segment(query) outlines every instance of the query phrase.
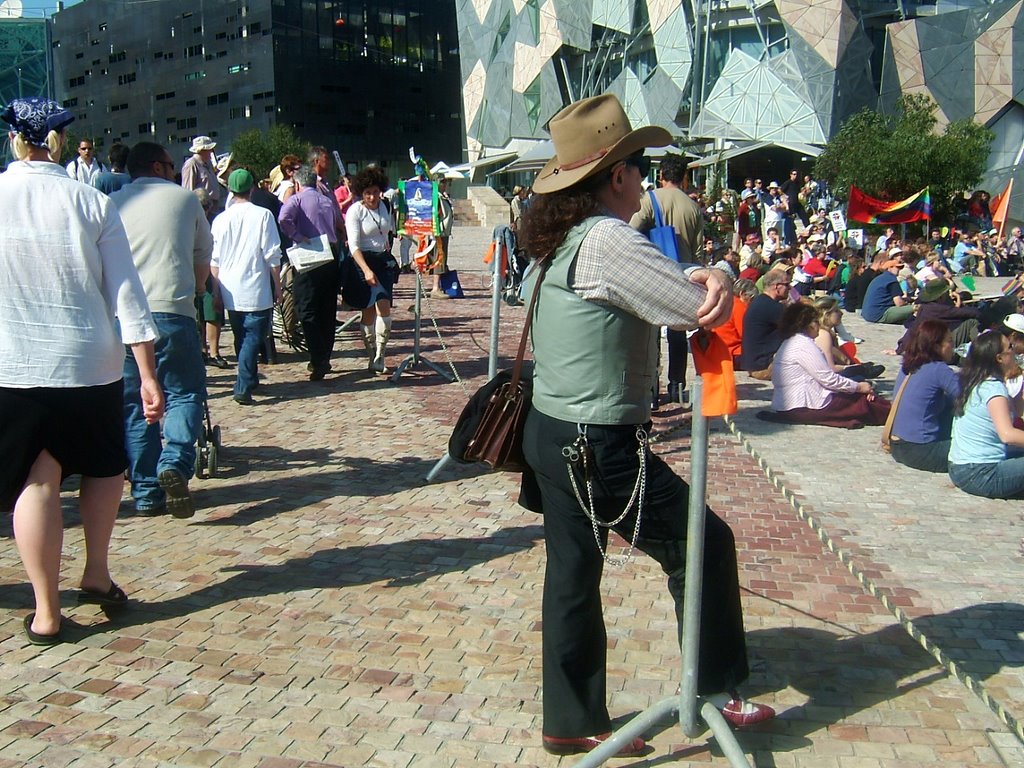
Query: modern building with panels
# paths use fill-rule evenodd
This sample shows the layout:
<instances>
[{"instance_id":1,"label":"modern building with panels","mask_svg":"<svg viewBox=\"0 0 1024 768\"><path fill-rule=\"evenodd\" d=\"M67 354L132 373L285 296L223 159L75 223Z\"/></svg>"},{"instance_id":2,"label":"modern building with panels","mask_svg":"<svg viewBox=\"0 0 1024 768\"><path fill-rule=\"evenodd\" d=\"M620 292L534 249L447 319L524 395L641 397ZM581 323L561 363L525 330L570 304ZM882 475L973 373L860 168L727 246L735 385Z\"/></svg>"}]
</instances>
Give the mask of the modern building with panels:
<instances>
[{"instance_id":1,"label":"modern building with panels","mask_svg":"<svg viewBox=\"0 0 1024 768\"><path fill-rule=\"evenodd\" d=\"M970 117L988 126L995 134L983 187L995 194L1004 190L1012 177L1016 177L1008 218L1017 222L1024 220L1024 174L1020 171L1024 149L1024 0L1008 0L977 8L965 9L888 25L881 84L880 107L890 111L899 96L906 93L926 94L936 101L940 125Z\"/></svg>"},{"instance_id":2,"label":"modern building with panels","mask_svg":"<svg viewBox=\"0 0 1024 768\"><path fill-rule=\"evenodd\" d=\"M545 124L561 107L577 99L608 91L618 95L634 125L657 124L702 153L729 152L738 159L745 147L789 147L788 157L806 155L827 141L850 115L865 107L883 106L901 92L928 89L948 113L992 123L999 137L993 156L1008 156L1022 129L1020 88L1024 78L1020 56L1013 53L1013 41L1024 38L1019 1L953 0L496 0L457 0L466 130L470 160L520 149L546 137ZM968 82L960 83L958 73L969 73Z\"/></svg>"},{"instance_id":3,"label":"modern building with panels","mask_svg":"<svg viewBox=\"0 0 1024 768\"><path fill-rule=\"evenodd\" d=\"M356 0L205 0L199 3L175 0L137 4L120 0L88 0L56 13L51 24L56 97L76 113L75 132L93 136L101 153L114 141L154 140L167 146L175 157L184 157L194 135L214 136L220 152L240 133L281 123L293 126L302 139L336 149L352 169L371 161L396 166L395 175L410 172L409 144L430 160L460 161L462 138L457 37L453 4L423 0L368 2Z\"/></svg>"},{"instance_id":4,"label":"modern building with panels","mask_svg":"<svg viewBox=\"0 0 1024 768\"><path fill-rule=\"evenodd\" d=\"M6 104L15 97L38 95L53 97L53 87L49 53L50 48L47 21L43 19L7 18L0 16L0 104ZM0 166L9 158L7 133L0 131L0 150L3 154Z\"/></svg>"}]
</instances>

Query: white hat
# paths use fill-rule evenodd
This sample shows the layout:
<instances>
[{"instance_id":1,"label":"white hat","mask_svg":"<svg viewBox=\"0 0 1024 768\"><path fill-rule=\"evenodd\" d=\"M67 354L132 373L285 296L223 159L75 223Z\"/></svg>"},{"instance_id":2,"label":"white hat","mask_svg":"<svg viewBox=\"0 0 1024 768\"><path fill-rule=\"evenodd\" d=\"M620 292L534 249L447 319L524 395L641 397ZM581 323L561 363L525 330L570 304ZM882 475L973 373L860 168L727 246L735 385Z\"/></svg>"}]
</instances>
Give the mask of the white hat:
<instances>
[{"instance_id":1,"label":"white hat","mask_svg":"<svg viewBox=\"0 0 1024 768\"><path fill-rule=\"evenodd\" d=\"M807 239L808 242L822 241L826 238L820 233L813 233L808 236Z\"/></svg>"},{"instance_id":2,"label":"white hat","mask_svg":"<svg viewBox=\"0 0 1024 768\"><path fill-rule=\"evenodd\" d=\"M1024 333L1024 314L1013 313L1006 316L1003 321L1004 325L1008 328L1017 332Z\"/></svg>"},{"instance_id":3,"label":"white hat","mask_svg":"<svg viewBox=\"0 0 1024 768\"><path fill-rule=\"evenodd\" d=\"M212 150L218 145L208 136L202 135L194 138L189 151L193 154L207 150Z\"/></svg>"},{"instance_id":4,"label":"white hat","mask_svg":"<svg viewBox=\"0 0 1024 768\"><path fill-rule=\"evenodd\" d=\"M778 188L779 186L778 182L776 181L771 181L768 186L769 189L774 188Z\"/></svg>"},{"instance_id":5,"label":"white hat","mask_svg":"<svg viewBox=\"0 0 1024 768\"><path fill-rule=\"evenodd\" d=\"M903 249L900 247L893 247L888 251L888 255L891 259L901 255L903 253Z\"/></svg>"}]
</instances>

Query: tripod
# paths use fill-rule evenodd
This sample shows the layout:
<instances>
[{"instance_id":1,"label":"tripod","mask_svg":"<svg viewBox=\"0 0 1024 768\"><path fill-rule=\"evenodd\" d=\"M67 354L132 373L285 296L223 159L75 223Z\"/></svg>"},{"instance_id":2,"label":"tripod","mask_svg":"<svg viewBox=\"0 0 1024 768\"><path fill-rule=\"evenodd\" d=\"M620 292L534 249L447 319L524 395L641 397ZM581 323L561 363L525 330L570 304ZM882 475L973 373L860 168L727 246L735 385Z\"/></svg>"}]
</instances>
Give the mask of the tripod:
<instances>
[{"instance_id":1,"label":"tripod","mask_svg":"<svg viewBox=\"0 0 1024 768\"><path fill-rule=\"evenodd\" d=\"M416 289L414 309L414 341L413 352L404 359L391 377L392 383L397 383L405 370L421 363L429 367L448 382L454 381L454 377L442 367L429 360L420 353L420 344L421 332L420 328L421 314L421 305L423 290L421 273L416 270Z\"/></svg>"}]
</instances>

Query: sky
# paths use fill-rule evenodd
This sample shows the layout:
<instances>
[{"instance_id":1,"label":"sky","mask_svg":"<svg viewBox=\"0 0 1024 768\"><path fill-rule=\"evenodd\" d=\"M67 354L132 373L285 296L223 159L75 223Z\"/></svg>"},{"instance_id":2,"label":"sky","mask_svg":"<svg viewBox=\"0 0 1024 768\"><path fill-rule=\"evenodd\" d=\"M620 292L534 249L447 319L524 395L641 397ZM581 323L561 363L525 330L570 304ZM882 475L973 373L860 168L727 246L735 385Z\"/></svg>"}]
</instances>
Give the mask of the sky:
<instances>
[{"instance_id":1,"label":"sky","mask_svg":"<svg viewBox=\"0 0 1024 768\"><path fill-rule=\"evenodd\" d=\"M57 0L21 0L23 8L23 16L27 18L38 18L51 15L56 11ZM76 4L80 0L65 0L65 7Z\"/></svg>"}]
</instances>

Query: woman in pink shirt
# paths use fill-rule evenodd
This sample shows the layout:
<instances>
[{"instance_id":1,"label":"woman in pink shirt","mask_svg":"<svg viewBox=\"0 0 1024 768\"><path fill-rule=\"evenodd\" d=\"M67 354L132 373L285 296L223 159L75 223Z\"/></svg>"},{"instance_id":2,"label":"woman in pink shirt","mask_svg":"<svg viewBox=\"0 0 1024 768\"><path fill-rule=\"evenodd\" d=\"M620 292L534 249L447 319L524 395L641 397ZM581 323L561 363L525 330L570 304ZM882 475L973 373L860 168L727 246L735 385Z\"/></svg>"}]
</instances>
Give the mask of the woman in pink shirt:
<instances>
[{"instance_id":1,"label":"woman in pink shirt","mask_svg":"<svg viewBox=\"0 0 1024 768\"><path fill-rule=\"evenodd\" d=\"M884 424L890 408L890 402L876 395L869 382L857 382L838 373L829 365L824 354L815 342L820 326L820 312L813 306L797 303L786 307L780 320L779 329L783 342L774 359L772 370L774 420L802 424L813 424L849 428Z\"/></svg>"}]
</instances>

